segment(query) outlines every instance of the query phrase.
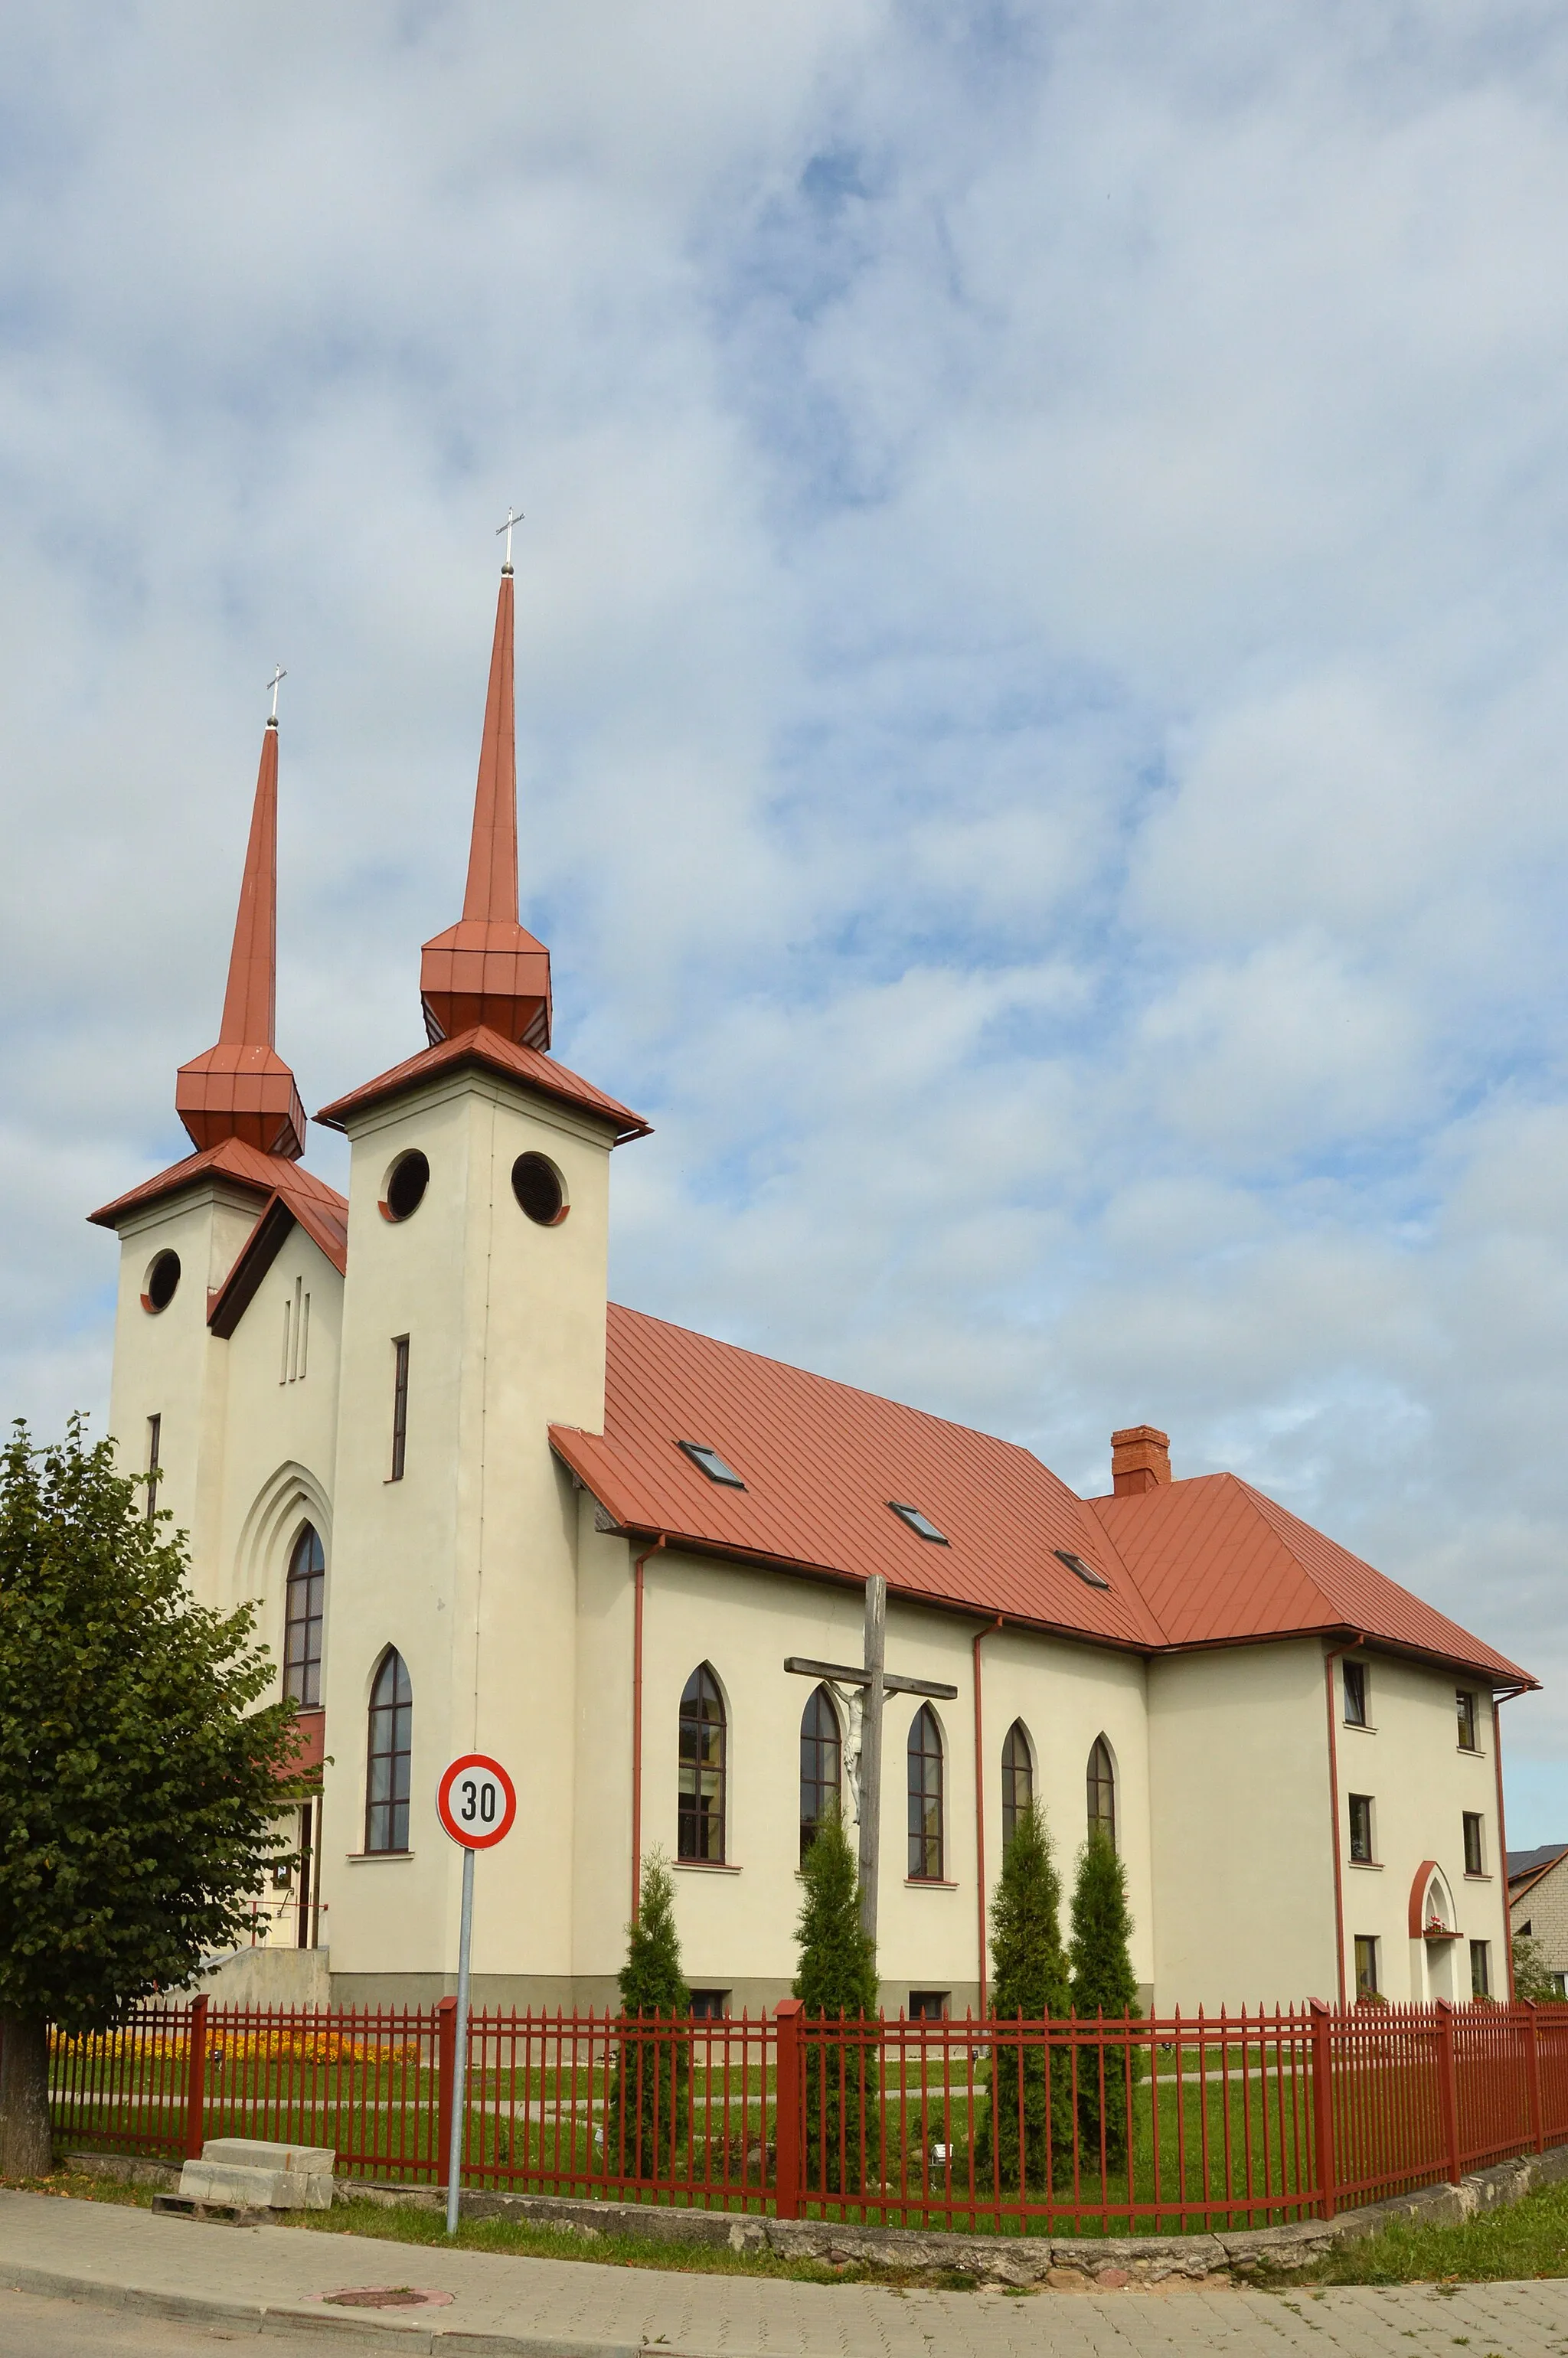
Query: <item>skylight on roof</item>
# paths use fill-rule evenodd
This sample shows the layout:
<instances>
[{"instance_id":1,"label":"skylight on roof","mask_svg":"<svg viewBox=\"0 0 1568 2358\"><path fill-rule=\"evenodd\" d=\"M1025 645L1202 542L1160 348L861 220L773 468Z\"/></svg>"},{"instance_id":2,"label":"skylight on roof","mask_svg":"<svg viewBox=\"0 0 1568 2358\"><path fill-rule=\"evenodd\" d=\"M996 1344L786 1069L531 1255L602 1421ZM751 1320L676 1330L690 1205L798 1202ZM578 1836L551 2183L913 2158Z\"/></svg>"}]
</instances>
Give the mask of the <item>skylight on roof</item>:
<instances>
[{"instance_id":1,"label":"skylight on roof","mask_svg":"<svg viewBox=\"0 0 1568 2358\"><path fill-rule=\"evenodd\" d=\"M1103 1590L1108 1590L1111 1585L1107 1578L1080 1556L1071 1552L1058 1549L1054 1552L1058 1560L1088 1585Z\"/></svg>"},{"instance_id":2,"label":"skylight on roof","mask_svg":"<svg viewBox=\"0 0 1568 2358\"><path fill-rule=\"evenodd\" d=\"M745 1490L745 1481L722 1457L717 1450L708 1445L682 1440L678 1445L713 1483Z\"/></svg>"},{"instance_id":3,"label":"skylight on roof","mask_svg":"<svg viewBox=\"0 0 1568 2358\"><path fill-rule=\"evenodd\" d=\"M889 1501L890 1509L898 1516L922 1539L931 1542L946 1545L949 1543L944 1534L921 1510L910 1504Z\"/></svg>"}]
</instances>

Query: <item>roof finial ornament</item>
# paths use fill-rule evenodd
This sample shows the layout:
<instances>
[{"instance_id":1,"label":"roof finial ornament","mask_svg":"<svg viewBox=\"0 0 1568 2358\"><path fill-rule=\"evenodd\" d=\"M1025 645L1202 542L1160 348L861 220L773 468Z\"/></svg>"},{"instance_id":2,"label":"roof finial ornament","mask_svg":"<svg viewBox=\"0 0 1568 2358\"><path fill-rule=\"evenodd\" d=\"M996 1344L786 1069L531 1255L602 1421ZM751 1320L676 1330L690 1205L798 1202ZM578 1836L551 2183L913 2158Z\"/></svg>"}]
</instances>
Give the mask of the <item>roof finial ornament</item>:
<instances>
[{"instance_id":1,"label":"roof finial ornament","mask_svg":"<svg viewBox=\"0 0 1568 2358\"><path fill-rule=\"evenodd\" d=\"M509 503L507 515L503 525L496 528L496 536L505 534L505 547L503 571L506 576L513 573L512 554L512 534L515 524L524 520L522 511L514 511Z\"/></svg>"},{"instance_id":2,"label":"roof finial ornament","mask_svg":"<svg viewBox=\"0 0 1568 2358\"><path fill-rule=\"evenodd\" d=\"M267 726L276 729L277 725L277 698L279 684L287 675L286 669L280 665L276 665L272 678L267 685L272 698L271 710Z\"/></svg>"}]
</instances>

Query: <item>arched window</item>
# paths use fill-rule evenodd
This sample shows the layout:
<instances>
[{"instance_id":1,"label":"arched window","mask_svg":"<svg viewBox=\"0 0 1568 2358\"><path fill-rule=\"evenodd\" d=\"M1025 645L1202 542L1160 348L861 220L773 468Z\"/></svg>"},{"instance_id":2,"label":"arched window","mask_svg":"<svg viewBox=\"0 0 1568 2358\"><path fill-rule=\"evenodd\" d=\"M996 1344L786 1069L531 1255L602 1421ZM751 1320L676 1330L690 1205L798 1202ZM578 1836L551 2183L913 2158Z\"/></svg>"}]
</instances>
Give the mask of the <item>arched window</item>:
<instances>
[{"instance_id":1,"label":"arched window","mask_svg":"<svg viewBox=\"0 0 1568 2358\"><path fill-rule=\"evenodd\" d=\"M680 1859L721 1863L725 1860L726 1721L721 1695L712 1669L705 1662L691 1674L681 1697L679 1728L679 1779L677 1818L677 1855Z\"/></svg>"},{"instance_id":2,"label":"arched window","mask_svg":"<svg viewBox=\"0 0 1568 2358\"><path fill-rule=\"evenodd\" d=\"M1114 1773L1109 1748L1102 1736L1096 1739L1088 1758L1087 1778L1087 1825L1091 1837L1097 1830L1103 1833L1114 1848L1116 1842Z\"/></svg>"},{"instance_id":3,"label":"arched window","mask_svg":"<svg viewBox=\"0 0 1568 2358\"><path fill-rule=\"evenodd\" d=\"M1022 1816L1030 1810L1033 1798L1033 1766L1029 1740L1022 1721L1015 1721L1009 1730L1003 1745L1001 1765L1002 1818L1002 1837L1004 1853Z\"/></svg>"},{"instance_id":4,"label":"arched window","mask_svg":"<svg viewBox=\"0 0 1568 2358\"><path fill-rule=\"evenodd\" d=\"M365 1851L373 1854L407 1850L411 1759L412 1689L406 1667L397 1650L388 1648L375 1678L370 1704L366 1806Z\"/></svg>"},{"instance_id":5,"label":"arched window","mask_svg":"<svg viewBox=\"0 0 1568 2358\"><path fill-rule=\"evenodd\" d=\"M804 1711L800 1734L800 1857L803 1863L823 1819L838 1812L841 1803L842 1740L837 1712L826 1685L818 1685L812 1693Z\"/></svg>"},{"instance_id":6,"label":"arched window","mask_svg":"<svg viewBox=\"0 0 1568 2358\"><path fill-rule=\"evenodd\" d=\"M940 1881L944 1879L943 1834L943 1752L939 1725L929 1705L924 1705L912 1724L908 1742L908 1873L911 1879Z\"/></svg>"},{"instance_id":7,"label":"arched window","mask_svg":"<svg viewBox=\"0 0 1568 2358\"><path fill-rule=\"evenodd\" d=\"M315 1529L308 1523L300 1533L290 1560L287 1585L284 1693L304 1709L320 1705L320 1676L324 1612L325 1563L320 1540Z\"/></svg>"}]
</instances>

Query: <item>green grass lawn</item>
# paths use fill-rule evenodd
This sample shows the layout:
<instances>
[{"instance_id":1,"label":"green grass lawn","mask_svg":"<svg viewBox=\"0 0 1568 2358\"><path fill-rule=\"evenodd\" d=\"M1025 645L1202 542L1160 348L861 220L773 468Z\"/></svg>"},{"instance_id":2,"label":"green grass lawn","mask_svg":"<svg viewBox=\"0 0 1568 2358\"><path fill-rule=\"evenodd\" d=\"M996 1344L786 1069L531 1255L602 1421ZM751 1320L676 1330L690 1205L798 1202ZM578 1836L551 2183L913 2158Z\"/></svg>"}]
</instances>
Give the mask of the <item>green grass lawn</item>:
<instances>
[{"instance_id":1,"label":"green grass lawn","mask_svg":"<svg viewBox=\"0 0 1568 2358\"><path fill-rule=\"evenodd\" d=\"M1454 2225L1398 2224L1368 2238L1339 2247L1309 2270L1293 2274L1289 2282L1318 2285L1513 2280L1568 2276L1568 2184L1545 2188L1516 2203L1503 2205ZM1276 2288L1289 2288L1282 2277Z\"/></svg>"}]
</instances>

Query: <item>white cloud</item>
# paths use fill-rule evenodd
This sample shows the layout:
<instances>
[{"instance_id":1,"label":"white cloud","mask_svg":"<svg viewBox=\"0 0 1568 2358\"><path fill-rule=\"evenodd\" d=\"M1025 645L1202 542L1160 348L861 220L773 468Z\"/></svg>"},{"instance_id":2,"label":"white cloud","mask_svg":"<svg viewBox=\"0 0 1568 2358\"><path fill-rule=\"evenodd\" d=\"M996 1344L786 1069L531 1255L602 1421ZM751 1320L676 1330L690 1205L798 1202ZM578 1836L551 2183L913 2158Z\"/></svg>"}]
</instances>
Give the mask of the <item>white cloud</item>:
<instances>
[{"instance_id":1,"label":"white cloud","mask_svg":"<svg viewBox=\"0 0 1568 2358\"><path fill-rule=\"evenodd\" d=\"M1113 1422L1167 1423L1180 1466L1231 1463L1546 1671L1566 1655L1564 1400L1564 570L1568 27L1538 5L1131 8L620 5L56 10L0 26L0 603L7 1391L46 1422L104 1396L107 1244L77 1216L176 1150L172 1072L213 1033L267 672L284 660L281 1040L313 1105L416 1045L416 946L456 909L489 632L491 521L521 497L519 687L526 912L556 950L561 1052L655 1118L656 1138L618 1158L616 1284L623 1296L1028 1439L1071 1479L1099 1486ZM1568 1763L1568 1720L1558 1694L1516 1706L1515 1750ZM1519 1835L1568 1833L1568 1792L1539 1774Z\"/></svg>"}]
</instances>

